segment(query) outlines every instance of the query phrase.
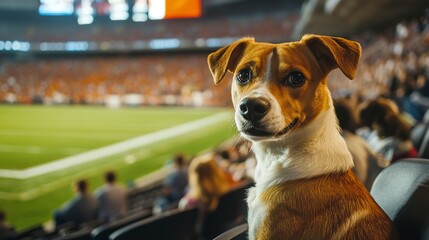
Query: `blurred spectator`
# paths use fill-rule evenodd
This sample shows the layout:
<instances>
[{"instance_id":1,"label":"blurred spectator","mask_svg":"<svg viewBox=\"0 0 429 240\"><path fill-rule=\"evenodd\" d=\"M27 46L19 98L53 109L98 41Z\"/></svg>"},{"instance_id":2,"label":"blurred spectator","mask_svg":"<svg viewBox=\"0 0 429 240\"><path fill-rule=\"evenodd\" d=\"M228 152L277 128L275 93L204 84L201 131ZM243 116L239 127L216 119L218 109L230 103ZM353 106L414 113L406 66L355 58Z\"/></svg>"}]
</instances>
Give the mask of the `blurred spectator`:
<instances>
[{"instance_id":1,"label":"blurred spectator","mask_svg":"<svg viewBox=\"0 0 429 240\"><path fill-rule=\"evenodd\" d=\"M415 105L416 109L416 114L412 116L418 121L422 121L424 115L429 108L429 82L425 74L419 74L416 79L418 88L412 92L410 96L410 101Z\"/></svg>"},{"instance_id":2,"label":"blurred spectator","mask_svg":"<svg viewBox=\"0 0 429 240\"><path fill-rule=\"evenodd\" d=\"M229 190L231 188L220 167L216 164L213 154L207 154L205 155L199 156L192 160L189 169L189 192L179 201L179 208L186 209L196 207L200 209L200 214L199 223L197 227L198 231L201 230L201 225L207 212L215 210L217 206L219 197Z\"/></svg>"},{"instance_id":3,"label":"blurred spectator","mask_svg":"<svg viewBox=\"0 0 429 240\"><path fill-rule=\"evenodd\" d=\"M14 238L17 234L17 233L13 227L7 223L6 214L3 210L0 209L0 239L10 239Z\"/></svg>"},{"instance_id":4,"label":"blurred spectator","mask_svg":"<svg viewBox=\"0 0 429 240\"><path fill-rule=\"evenodd\" d=\"M96 191L95 195L98 200L99 206L98 219L103 222L110 221L117 219L126 215L127 211L127 190L123 187L117 184L116 183L116 175L114 171L109 171L104 174L105 185Z\"/></svg>"},{"instance_id":5,"label":"blurred spectator","mask_svg":"<svg viewBox=\"0 0 429 240\"><path fill-rule=\"evenodd\" d=\"M384 167L402 158L411 158L417 156L417 152L410 139L411 128L407 123L402 120L397 108L392 101L380 98L375 100L370 101L366 104L364 106L360 112L360 117L362 125L368 127L372 131L368 139L368 141L375 151L382 155L386 161Z\"/></svg>"},{"instance_id":6,"label":"blurred spectator","mask_svg":"<svg viewBox=\"0 0 429 240\"><path fill-rule=\"evenodd\" d=\"M171 205L177 204L178 201L184 196L186 188L188 184L188 174L184 154L177 154L173 160L173 168L172 172L168 174L164 180L163 192L161 197L156 200L154 211L156 213L162 212L169 209Z\"/></svg>"},{"instance_id":7,"label":"blurred spectator","mask_svg":"<svg viewBox=\"0 0 429 240\"><path fill-rule=\"evenodd\" d=\"M233 176L234 173L231 167L237 156L234 157L234 154L233 149L235 148L230 148L226 149L220 150L215 151L215 155L214 159L215 159L217 165L219 166L228 182L230 185L234 185L236 182Z\"/></svg>"},{"instance_id":8,"label":"blurred spectator","mask_svg":"<svg viewBox=\"0 0 429 240\"><path fill-rule=\"evenodd\" d=\"M351 106L349 102L345 99L341 100L335 100L334 105L335 111L338 119L340 128L343 129L341 133L353 158L354 164L353 171L357 177L365 186L369 191L374 180L381 170L382 168L378 166L378 162L382 164L385 160L379 154L375 153L364 139L354 133L356 132L357 122Z\"/></svg>"},{"instance_id":9,"label":"blurred spectator","mask_svg":"<svg viewBox=\"0 0 429 240\"><path fill-rule=\"evenodd\" d=\"M98 205L97 199L89 192L89 188L87 180L81 179L76 182L75 185L76 197L67 203L63 208L59 209L54 212L54 219L56 228L60 227L63 224L70 222L76 227L77 227L86 222L96 220L97 217Z\"/></svg>"},{"instance_id":10,"label":"blurred spectator","mask_svg":"<svg viewBox=\"0 0 429 240\"><path fill-rule=\"evenodd\" d=\"M231 145L225 148L216 150L215 155L216 163L220 166L229 182L232 186L239 185L242 181L247 180L253 180L253 173L255 165L253 153L250 149L251 143L247 141L242 140L238 140Z\"/></svg>"}]
</instances>

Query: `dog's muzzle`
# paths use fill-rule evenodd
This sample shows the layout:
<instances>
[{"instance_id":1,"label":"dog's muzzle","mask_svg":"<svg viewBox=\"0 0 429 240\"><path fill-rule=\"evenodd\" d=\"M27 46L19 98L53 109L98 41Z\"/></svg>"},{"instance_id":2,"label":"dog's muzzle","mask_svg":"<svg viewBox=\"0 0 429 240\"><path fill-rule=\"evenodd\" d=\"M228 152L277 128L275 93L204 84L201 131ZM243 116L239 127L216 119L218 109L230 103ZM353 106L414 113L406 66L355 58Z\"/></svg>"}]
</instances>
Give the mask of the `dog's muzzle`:
<instances>
[{"instance_id":1,"label":"dog's muzzle","mask_svg":"<svg viewBox=\"0 0 429 240\"><path fill-rule=\"evenodd\" d=\"M256 122L260 120L266 115L270 108L270 104L269 101L263 98L245 98L240 101L239 106L239 112L243 118L251 122Z\"/></svg>"},{"instance_id":2,"label":"dog's muzzle","mask_svg":"<svg viewBox=\"0 0 429 240\"><path fill-rule=\"evenodd\" d=\"M276 117L275 111L273 111L271 104L269 100L263 97L246 97L239 102L237 111L239 118L236 118L236 122L239 130L245 137L251 138L255 141L255 138L272 138L279 137L287 133L291 130L298 124L299 120L298 118L295 118L291 121L285 126L282 119L284 118Z\"/></svg>"}]
</instances>

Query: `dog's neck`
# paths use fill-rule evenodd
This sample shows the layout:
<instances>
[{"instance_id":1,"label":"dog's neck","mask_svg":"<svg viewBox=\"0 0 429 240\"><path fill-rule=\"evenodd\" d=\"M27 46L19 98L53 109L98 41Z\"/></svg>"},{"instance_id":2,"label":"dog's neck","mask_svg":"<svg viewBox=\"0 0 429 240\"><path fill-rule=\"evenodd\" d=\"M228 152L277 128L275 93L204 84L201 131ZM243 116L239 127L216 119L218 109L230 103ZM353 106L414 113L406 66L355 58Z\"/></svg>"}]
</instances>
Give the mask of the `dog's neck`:
<instances>
[{"instance_id":1,"label":"dog's neck","mask_svg":"<svg viewBox=\"0 0 429 240\"><path fill-rule=\"evenodd\" d=\"M353 167L353 162L352 157L343 138L341 137L335 114L331 105L329 109L320 113L313 122L300 129L290 132L286 138L280 141L266 141L253 143L253 151L255 152L257 163L255 174L255 181L259 189L264 189L267 187L286 181L313 177L326 174L338 172L345 172Z\"/></svg>"}]
</instances>

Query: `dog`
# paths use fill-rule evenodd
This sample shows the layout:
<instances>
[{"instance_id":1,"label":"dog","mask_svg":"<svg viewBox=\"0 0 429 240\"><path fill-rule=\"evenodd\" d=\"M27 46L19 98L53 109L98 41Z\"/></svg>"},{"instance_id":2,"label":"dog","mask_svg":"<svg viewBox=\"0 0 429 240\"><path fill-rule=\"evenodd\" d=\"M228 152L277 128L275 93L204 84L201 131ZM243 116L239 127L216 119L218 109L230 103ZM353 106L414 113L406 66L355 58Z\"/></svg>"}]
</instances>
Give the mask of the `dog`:
<instances>
[{"instance_id":1,"label":"dog","mask_svg":"<svg viewBox=\"0 0 429 240\"><path fill-rule=\"evenodd\" d=\"M327 74L338 67L350 80L354 78L361 54L361 47L359 43L342 38L316 35L304 35L300 41L277 44L255 42L254 38L243 38L210 54L208 58L209 68L216 84L224 78L227 71L233 73L233 81L231 89L232 100L235 111L235 123L242 137L250 141L257 160L255 172L255 186L249 190L247 201L249 210L248 219L250 239L397 239L397 233L392 222L376 203L365 188L352 173L353 161L345 142L341 136L327 83Z\"/></svg>"}]
</instances>

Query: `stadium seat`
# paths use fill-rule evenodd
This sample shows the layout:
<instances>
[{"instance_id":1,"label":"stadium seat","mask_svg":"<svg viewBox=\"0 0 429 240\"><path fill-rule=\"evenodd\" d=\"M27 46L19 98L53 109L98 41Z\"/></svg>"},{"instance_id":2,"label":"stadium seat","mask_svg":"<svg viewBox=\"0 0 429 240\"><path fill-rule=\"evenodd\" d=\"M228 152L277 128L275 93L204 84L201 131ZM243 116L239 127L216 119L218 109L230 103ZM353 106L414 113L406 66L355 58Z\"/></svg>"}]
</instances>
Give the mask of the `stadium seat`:
<instances>
[{"instance_id":1,"label":"stadium seat","mask_svg":"<svg viewBox=\"0 0 429 240\"><path fill-rule=\"evenodd\" d=\"M139 212L124 218L111 222L104 224L92 230L91 235L92 239L95 240L103 240L108 239L109 235L115 231L125 226L143 219L150 217L152 214L150 210L146 210Z\"/></svg>"},{"instance_id":2,"label":"stadium seat","mask_svg":"<svg viewBox=\"0 0 429 240\"><path fill-rule=\"evenodd\" d=\"M51 239L56 240L91 240L91 234L90 234L92 229L83 229L65 235L61 235L56 237L51 238Z\"/></svg>"},{"instance_id":3,"label":"stadium seat","mask_svg":"<svg viewBox=\"0 0 429 240\"><path fill-rule=\"evenodd\" d=\"M60 240L91 240L91 232L92 230L100 225L100 221L94 220L96 221L91 221L83 224L78 227L70 228L66 228L62 229L58 232L50 233L53 234L57 234L52 236L49 236L49 238L46 237L46 239ZM73 226L73 223L72 225L69 226Z\"/></svg>"},{"instance_id":4,"label":"stadium seat","mask_svg":"<svg viewBox=\"0 0 429 240\"><path fill-rule=\"evenodd\" d=\"M198 209L194 208L193 209L183 210L176 209L144 220L133 223L114 232L109 237L110 240L143 240L147 239L152 240L169 240L173 239L178 240L191 240L195 238L195 228L199 213Z\"/></svg>"},{"instance_id":5,"label":"stadium seat","mask_svg":"<svg viewBox=\"0 0 429 240\"><path fill-rule=\"evenodd\" d=\"M414 126L411 132L411 138L413 145L417 148L415 149L419 150L422 144L427 131L428 131L429 125L429 123L421 122Z\"/></svg>"},{"instance_id":6,"label":"stadium seat","mask_svg":"<svg viewBox=\"0 0 429 240\"><path fill-rule=\"evenodd\" d=\"M143 188L139 189L135 189L129 192L127 198L128 206L130 210L140 210L151 209L157 197L161 195L161 192L163 185L162 181L160 181L155 184L148 187Z\"/></svg>"},{"instance_id":7,"label":"stadium seat","mask_svg":"<svg viewBox=\"0 0 429 240\"><path fill-rule=\"evenodd\" d=\"M423 136L422 141L418 149L418 157L421 158L429 158L429 127L428 127L424 133ZM429 125L429 123L425 123L427 124Z\"/></svg>"},{"instance_id":8,"label":"stadium seat","mask_svg":"<svg viewBox=\"0 0 429 240\"><path fill-rule=\"evenodd\" d=\"M393 164L382 171L376 179L371 190L371 194L380 206L394 222L402 239L412 240L429 239L429 159L403 159Z\"/></svg>"},{"instance_id":9,"label":"stadium seat","mask_svg":"<svg viewBox=\"0 0 429 240\"><path fill-rule=\"evenodd\" d=\"M225 232L213 239L214 240L247 240L248 238L247 234L248 230L248 224L246 223L239 225Z\"/></svg>"},{"instance_id":10,"label":"stadium seat","mask_svg":"<svg viewBox=\"0 0 429 240\"><path fill-rule=\"evenodd\" d=\"M31 227L30 227L18 233L18 234L16 237L16 239L34 239L41 238L47 235L47 234L42 225L36 225Z\"/></svg>"},{"instance_id":11,"label":"stadium seat","mask_svg":"<svg viewBox=\"0 0 429 240\"><path fill-rule=\"evenodd\" d=\"M202 234L205 239L212 239L220 234L233 227L243 223L247 216L247 205L246 201L247 191L248 188L253 185L253 182L248 182L243 185L232 190L222 196L219 200L218 206L215 211L208 213L205 219L203 226Z\"/></svg>"}]
</instances>

